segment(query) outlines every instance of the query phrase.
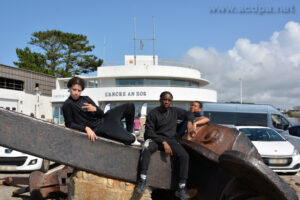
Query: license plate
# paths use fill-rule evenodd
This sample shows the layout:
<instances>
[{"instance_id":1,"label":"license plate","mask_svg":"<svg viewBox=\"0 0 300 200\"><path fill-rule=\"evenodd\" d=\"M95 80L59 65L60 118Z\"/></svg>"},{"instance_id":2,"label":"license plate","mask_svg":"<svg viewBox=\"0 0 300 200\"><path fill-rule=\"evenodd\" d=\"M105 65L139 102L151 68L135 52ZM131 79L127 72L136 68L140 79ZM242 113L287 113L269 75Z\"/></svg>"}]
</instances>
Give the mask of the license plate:
<instances>
[{"instance_id":1,"label":"license plate","mask_svg":"<svg viewBox=\"0 0 300 200\"><path fill-rule=\"evenodd\" d=\"M0 166L0 171L13 171L17 168L15 166Z\"/></svg>"},{"instance_id":2,"label":"license plate","mask_svg":"<svg viewBox=\"0 0 300 200\"><path fill-rule=\"evenodd\" d=\"M269 159L269 164L287 164L288 160L287 162L287 159Z\"/></svg>"}]
</instances>

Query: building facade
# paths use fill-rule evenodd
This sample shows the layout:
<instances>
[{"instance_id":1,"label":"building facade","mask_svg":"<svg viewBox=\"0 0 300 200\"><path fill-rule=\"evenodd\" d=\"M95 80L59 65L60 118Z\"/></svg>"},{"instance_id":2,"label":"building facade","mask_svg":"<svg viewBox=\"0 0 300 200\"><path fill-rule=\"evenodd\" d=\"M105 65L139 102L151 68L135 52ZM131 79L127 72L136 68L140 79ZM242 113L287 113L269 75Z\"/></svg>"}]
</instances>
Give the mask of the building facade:
<instances>
[{"instance_id":1,"label":"building facade","mask_svg":"<svg viewBox=\"0 0 300 200\"><path fill-rule=\"evenodd\" d=\"M56 79L55 77L48 75L34 72L5 65L0 64L0 107L19 112L29 115L32 113L39 119L43 114L48 119L52 119L52 110L51 101L52 89L55 89Z\"/></svg>"},{"instance_id":2,"label":"building facade","mask_svg":"<svg viewBox=\"0 0 300 200\"><path fill-rule=\"evenodd\" d=\"M206 89L202 87L209 85L209 81L202 78L199 70L192 68L173 66L159 65L157 55L153 63L153 56L136 56L136 62L134 62L134 56L128 54L125 58L125 64L118 66L107 66L99 67L97 71L97 76L93 77L81 77L87 81L87 86L81 95L87 95L104 110L109 107L112 108L123 103L130 102L135 104L136 114L142 117L153 108L159 105L159 96L162 91L170 91L174 97L172 105L188 109L191 102L195 100L207 102L217 102L217 94L215 90ZM60 124L64 122L61 108L64 101L70 96L67 87L67 83L70 78L58 78L56 81L56 88L53 92L52 97L53 115L55 121Z\"/></svg>"}]
</instances>

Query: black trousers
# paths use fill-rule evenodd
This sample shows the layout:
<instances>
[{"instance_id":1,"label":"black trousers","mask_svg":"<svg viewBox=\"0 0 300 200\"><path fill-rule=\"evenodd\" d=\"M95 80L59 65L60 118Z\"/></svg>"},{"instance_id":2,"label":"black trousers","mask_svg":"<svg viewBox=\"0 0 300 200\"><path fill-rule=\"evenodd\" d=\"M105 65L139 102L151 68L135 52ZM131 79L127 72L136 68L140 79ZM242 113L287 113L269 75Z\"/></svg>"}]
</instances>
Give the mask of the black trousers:
<instances>
[{"instance_id":1,"label":"black trousers","mask_svg":"<svg viewBox=\"0 0 300 200\"><path fill-rule=\"evenodd\" d=\"M126 103L128 104L123 104L114 108L110 110L105 113L103 119L103 123L97 127L95 131L96 135L119 141L127 145L132 143L135 141L135 137L131 134L133 131L134 121L135 109L134 104L130 103ZM121 121L124 117L126 121L126 130L122 127L121 122Z\"/></svg>"},{"instance_id":2,"label":"black trousers","mask_svg":"<svg viewBox=\"0 0 300 200\"><path fill-rule=\"evenodd\" d=\"M189 156L185 149L174 139L174 140L167 141L171 148L173 153L173 156L176 157L179 162L179 180L187 180L188 176L189 162ZM149 140L146 140L140 154L139 166L140 174L147 174L148 167L150 162L151 154L158 150L164 151L164 149L162 145L161 144L157 144L155 141L151 140L147 139Z\"/></svg>"}]
</instances>

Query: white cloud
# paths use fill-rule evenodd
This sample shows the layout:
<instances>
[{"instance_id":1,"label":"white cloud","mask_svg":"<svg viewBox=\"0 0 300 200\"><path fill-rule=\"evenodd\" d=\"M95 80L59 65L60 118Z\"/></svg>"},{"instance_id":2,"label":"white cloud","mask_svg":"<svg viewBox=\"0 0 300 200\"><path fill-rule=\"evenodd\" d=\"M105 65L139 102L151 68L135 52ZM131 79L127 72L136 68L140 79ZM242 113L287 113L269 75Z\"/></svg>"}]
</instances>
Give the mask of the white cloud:
<instances>
[{"instance_id":1,"label":"white cloud","mask_svg":"<svg viewBox=\"0 0 300 200\"><path fill-rule=\"evenodd\" d=\"M299 76L300 68L300 24L292 21L286 24L283 30L273 33L269 41L263 41L256 44L245 38L238 39L233 48L224 53L220 53L214 48L205 49L200 47L193 47L183 56L182 61L193 64L199 68L204 78L208 79L211 83L209 88L216 89L218 93L218 101L240 101L240 85L239 78L243 79L243 102L249 102L270 104L282 108L292 108L293 106L300 105L300 80Z\"/></svg>"}]
</instances>

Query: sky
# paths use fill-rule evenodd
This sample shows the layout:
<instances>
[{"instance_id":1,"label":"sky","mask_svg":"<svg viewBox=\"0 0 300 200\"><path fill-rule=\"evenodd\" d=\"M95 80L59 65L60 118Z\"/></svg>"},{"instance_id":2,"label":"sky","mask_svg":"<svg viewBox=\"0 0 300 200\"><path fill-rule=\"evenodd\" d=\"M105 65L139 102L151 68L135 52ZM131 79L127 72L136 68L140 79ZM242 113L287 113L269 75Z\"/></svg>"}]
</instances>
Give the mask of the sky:
<instances>
[{"instance_id":1,"label":"sky","mask_svg":"<svg viewBox=\"0 0 300 200\"><path fill-rule=\"evenodd\" d=\"M294 106L300 106L300 80L298 76L300 69L300 0L163 0L121 0L112 0L108 1L90 0L81 1L77 0L0 0L0 64L14 66L13 62L18 61L16 54L16 48L23 48L27 46L37 52L42 50L28 44L32 33L37 31L56 30L86 35L91 45L96 45L93 54L104 59L105 65L123 64L125 54L134 54L134 17L136 17L136 38L153 38L153 15L155 19L156 52L160 60L191 64L202 72L202 77L210 81L208 88L216 90L218 94L218 101L222 102L231 101L240 101L242 87L242 102L271 104L277 107L290 109ZM144 49L140 50L137 44L137 54L152 54L152 41L144 41Z\"/></svg>"}]
</instances>

